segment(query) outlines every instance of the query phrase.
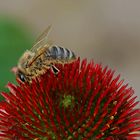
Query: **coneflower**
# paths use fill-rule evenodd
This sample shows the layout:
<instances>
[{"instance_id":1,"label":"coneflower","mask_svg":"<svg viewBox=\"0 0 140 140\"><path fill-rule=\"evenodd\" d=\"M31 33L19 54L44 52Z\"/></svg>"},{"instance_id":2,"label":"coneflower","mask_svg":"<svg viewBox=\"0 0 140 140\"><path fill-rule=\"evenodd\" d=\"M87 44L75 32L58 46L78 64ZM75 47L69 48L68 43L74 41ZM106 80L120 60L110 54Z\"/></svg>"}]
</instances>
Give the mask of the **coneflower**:
<instances>
[{"instance_id":1,"label":"coneflower","mask_svg":"<svg viewBox=\"0 0 140 140\"><path fill-rule=\"evenodd\" d=\"M58 65L60 71L56 76L49 70L43 75L34 80L30 84L24 83L19 82L19 85L15 85L11 83L8 83L9 93L2 93L2 95L6 100L0 103L0 135L1 139L6 140L135 140L136 137L140 137L140 109L135 109L135 106L139 103L136 100L133 89L126 84L123 84L124 80L119 80L120 76L114 77L114 71L105 67L104 69L100 64L94 64L93 60L89 63L85 60L81 61L81 63L79 59L74 62L70 64L63 65Z\"/></svg>"}]
</instances>

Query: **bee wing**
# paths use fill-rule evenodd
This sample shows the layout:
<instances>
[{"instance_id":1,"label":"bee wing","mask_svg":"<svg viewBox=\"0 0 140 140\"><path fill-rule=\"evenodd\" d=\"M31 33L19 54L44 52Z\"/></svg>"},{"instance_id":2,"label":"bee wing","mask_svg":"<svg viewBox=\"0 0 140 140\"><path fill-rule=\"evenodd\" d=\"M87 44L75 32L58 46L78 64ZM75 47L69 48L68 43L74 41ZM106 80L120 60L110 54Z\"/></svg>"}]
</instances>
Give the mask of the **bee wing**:
<instances>
[{"instance_id":1,"label":"bee wing","mask_svg":"<svg viewBox=\"0 0 140 140\"><path fill-rule=\"evenodd\" d=\"M28 66L31 66L39 56L43 54L46 50L46 48L50 47L53 43L53 42L49 40L48 42L48 35L50 31L51 27L51 26L52 25L48 26L44 32L39 36L36 42L30 50L30 53L31 51L34 55L35 54L30 60L29 62L28 60Z\"/></svg>"},{"instance_id":2,"label":"bee wing","mask_svg":"<svg viewBox=\"0 0 140 140\"><path fill-rule=\"evenodd\" d=\"M37 51L38 48L45 45L46 44L51 44L53 43L48 41L48 36L50 32L51 28L51 24L50 26L48 26L44 32L40 35L33 46L33 47L29 50L33 52Z\"/></svg>"}]
</instances>

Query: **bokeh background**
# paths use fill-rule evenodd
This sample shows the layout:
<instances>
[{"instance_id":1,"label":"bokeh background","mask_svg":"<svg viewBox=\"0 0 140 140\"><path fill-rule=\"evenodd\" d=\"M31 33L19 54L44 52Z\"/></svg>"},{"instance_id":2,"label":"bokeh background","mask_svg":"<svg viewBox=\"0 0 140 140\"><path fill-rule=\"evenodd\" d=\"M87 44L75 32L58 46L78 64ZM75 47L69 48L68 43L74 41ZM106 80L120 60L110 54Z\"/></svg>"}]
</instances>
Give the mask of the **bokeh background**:
<instances>
[{"instance_id":1,"label":"bokeh background","mask_svg":"<svg viewBox=\"0 0 140 140\"><path fill-rule=\"evenodd\" d=\"M52 24L52 31L50 37L55 43L65 47L71 49L79 56L83 58L93 59L97 63L103 63L103 65L108 65L110 68L115 69L117 74L120 73L127 83L134 88L139 100L140 100L140 32L140 0L23 0L11 0L13 1L5 0L0 0L0 91L4 91L6 90L5 86L8 81L15 82L15 77L10 71L11 68L16 65L18 59L25 50L31 47L33 43L38 36L48 25Z\"/></svg>"}]
</instances>

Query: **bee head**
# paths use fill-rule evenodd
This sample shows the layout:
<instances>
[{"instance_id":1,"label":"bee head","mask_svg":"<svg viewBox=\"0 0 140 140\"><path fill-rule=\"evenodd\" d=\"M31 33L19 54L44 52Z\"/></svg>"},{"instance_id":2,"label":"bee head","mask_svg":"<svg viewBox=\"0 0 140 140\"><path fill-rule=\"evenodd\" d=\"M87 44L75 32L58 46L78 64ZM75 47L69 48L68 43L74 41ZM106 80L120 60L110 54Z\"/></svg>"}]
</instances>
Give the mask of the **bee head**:
<instances>
[{"instance_id":1,"label":"bee head","mask_svg":"<svg viewBox=\"0 0 140 140\"><path fill-rule=\"evenodd\" d=\"M20 81L24 82L28 81L26 80L30 78L26 78L29 76L27 76L28 74L27 69L28 71L28 64L34 55L34 53L30 52L32 51L27 50L26 51L21 57L18 62L18 65L17 66L12 68L12 71Z\"/></svg>"}]
</instances>

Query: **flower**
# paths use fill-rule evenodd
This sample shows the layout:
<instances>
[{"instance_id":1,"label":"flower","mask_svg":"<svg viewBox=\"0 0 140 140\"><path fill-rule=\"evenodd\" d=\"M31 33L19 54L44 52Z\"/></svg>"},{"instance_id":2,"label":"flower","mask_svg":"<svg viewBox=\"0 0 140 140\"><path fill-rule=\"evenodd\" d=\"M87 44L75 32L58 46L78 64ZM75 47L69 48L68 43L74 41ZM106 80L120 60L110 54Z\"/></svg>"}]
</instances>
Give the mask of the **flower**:
<instances>
[{"instance_id":1,"label":"flower","mask_svg":"<svg viewBox=\"0 0 140 140\"><path fill-rule=\"evenodd\" d=\"M100 64L94 64L93 60L89 63L85 60L81 61L81 63L79 59L74 62L69 64L61 65L57 65L60 71L56 76L49 70L43 75L32 81L32 83L21 83L20 80L18 86L8 82L9 93L1 93L6 100L0 103L0 138L7 140L122 140L129 139L133 140L137 137L140 137L140 109L136 109L135 106L139 103L136 101L136 97L132 88L128 87L128 84L123 84L125 80L120 80L120 75L116 77L114 75L114 71L113 71L107 67L103 68Z\"/></svg>"}]
</instances>

